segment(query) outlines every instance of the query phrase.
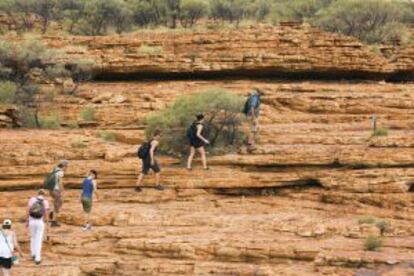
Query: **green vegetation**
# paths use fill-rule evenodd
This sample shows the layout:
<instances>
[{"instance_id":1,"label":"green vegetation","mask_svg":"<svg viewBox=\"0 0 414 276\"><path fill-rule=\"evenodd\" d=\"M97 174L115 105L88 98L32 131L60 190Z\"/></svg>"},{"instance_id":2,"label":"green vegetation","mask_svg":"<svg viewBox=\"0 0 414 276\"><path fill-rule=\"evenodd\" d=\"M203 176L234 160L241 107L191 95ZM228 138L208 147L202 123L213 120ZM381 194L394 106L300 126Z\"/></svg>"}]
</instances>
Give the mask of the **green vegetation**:
<instances>
[{"instance_id":1,"label":"green vegetation","mask_svg":"<svg viewBox=\"0 0 414 276\"><path fill-rule=\"evenodd\" d=\"M382 236L389 230L391 226L389 222L385 221L378 221L375 223L376 227L380 230L381 237Z\"/></svg>"},{"instance_id":2,"label":"green vegetation","mask_svg":"<svg viewBox=\"0 0 414 276\"><path fill-rule=\"evenodd\" d=\"M388 136L389 133L388 128L377 128L374 132L373 130L372 136L376 137L387 136Z\"/></svg>"},{"instance_id":3,"label":"green vegetation","mask_svg":"<svg viewBox=\"0 0 414 276\"><path fill-rule=\"evenodd\" d=\"M82 120L87 121L95 121L96 119L96 112L94 107L89 105L84 107L83 108L80 113Z\"/></svg>"},{"instance_id":4,"label":"green vegetation","mask_svg":"<svg viewBox=\"0 0 414 276\"><path fill-rule=\"evenodd\" d=\"M155 46L147 45L143 44L143 46L142 44L138 50L139 53L148 54L159 54L163 53L163 47L161 46Z\"/></svg>"},{"instance_id":5,"label":"green vegetation","mask_svg":"<svg viewBox=\"0 0 414 276\"><path fill-rule=\"evenodd\" d=\"M213 89L191 96L181 97L173 104L168 108L162 111L151 114L147 117L147 137L151 136L155 129L160 129L163 133L162 138L161 151L171 154L181 154L189 150L186 146L188 143L186 135L186 131L194 120L197 113L202 113L206 116L205 123L205 134L210 140L212 153L219 153L232 150L241 144L244 138L242 132L239 128L242 118L241 111L244 99L241 97L221 89Z\"/></svg>"},{"instance_id":6,"label":"green vegetation","mask_svg":"<svg viewBox=\"0 0 414 276\"><path fill-rule=\"evenodd\" d=\"M74 139L76 140L72 141L71 146L72 148L81 149L89 147L87 146L89 145L80 139Z\"/></svg>"},{"instance_id":7,"label":"green vegetation","mask_svg":"<svg viewBox=\"0 0 414 276\"><path fill-rule=\"evenodd\" d=\"M50 123L51 118L45 118L42 123L39 117L40 103L44 101L50 102L54 100L55 92L50 92L43 97L44 93L40 93L41 89L40 83L53 80L59 77L70 77L79 82L83 79L77 79L76 72L69 67L78 67L76 59L67 69L59 62L58 53L49 49L42 43L36 40L29 39L21 43L15 44L4 41L0 41L0 102L5 103L13 104L19 107L19 121L21 121L24 127L36 127L51 126L52 128L58 124Z\"/></svg>"},{"instance_id":8,"label":"green vegetation","mask_svg":"<svg viewBox=\"0 0 414 276\"><path fill-rule=\"evenodd\" d=\"M116 134L111 132L103 131L101 131L96 134L97 139L98 138L100 138L107 142L112 142L116 141Z\"/></svg>"},{"instance_id":9,"label":"green vegetation","mask_svg":"<svg viewBox=\"0 0 414 276\"><path fill-rule=\"evenodd\" d=\"M365 216L358 218L358 224L373 224L375 223L375 219L371 217Z\"/></svg>"},{"instance_id":10,"label":"green vegetation","mask_svg":"<svg viewBox=\"0 0 414 276\"><path fill-rule=\"evenodd\" d=\"M366 250L370 251L374 251L380 247L382 246L382 240L378 237L371 235L370 235L366 237L364 245L365 249Z\"/></svg>"},{"instance_id":11,"label":"green vegetation","mask_svg":"<svg viewBox=\"0 0 414 276\"><path fill-rule=\"evenodd\" d=\"M204 22L208 19L218 22L229 22L237 26L243 21L270 22L277 24L282 21L307 22L328 31L354 36L368 43L379 43L397 41L408 41L410 37L407 26L414 23L414 2L409 0L286 0L41 0L2 0L0 4L0 12L6 13L19 31L31 31L37 24L32 15L36 15L41 21L40 28L42 32L46 32L52 21L58 21L69 32L73 34L102 35L113 32L120 33L134 30L138 27L157 27L161 26L173 29L180 27L189 28L200 21ZM227 25L219 24L220 28Z\"/></svg>"},{"instance_id":12,"label":"green vegetation","mask_svg":"<svg viewBox=\"0 0 414 276\"><path fill-rule=\"evenodd\" d=\"M42 128L51 129L57 129L61 127L60 120L60 118L56 115L50 115L46 117L41 119L40 122L40 124Z\"/></svg>"},{"instance_id":13,"label":"green vegetation","mask_svg":"<svg viewBox=\"0 0 414 276\"><path fill-rule=\"evenodd\" d=\"M10 104L15 102L17 87L15 83L8 81L0 81L0 103L8 103Z\"/></svg>"}]
</instances>

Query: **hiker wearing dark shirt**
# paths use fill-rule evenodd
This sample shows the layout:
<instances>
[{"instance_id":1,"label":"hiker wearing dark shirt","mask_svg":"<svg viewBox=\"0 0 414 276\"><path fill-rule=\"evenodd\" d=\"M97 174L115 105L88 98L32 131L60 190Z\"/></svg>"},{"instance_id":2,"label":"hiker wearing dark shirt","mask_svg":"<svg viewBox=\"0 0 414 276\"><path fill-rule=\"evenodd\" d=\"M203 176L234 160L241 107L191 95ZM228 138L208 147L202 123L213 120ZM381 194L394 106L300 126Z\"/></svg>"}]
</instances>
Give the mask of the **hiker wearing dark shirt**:
<instances>
[{"instance_id":1,"label":"hiker wearing dark shirt","mask_svg":"<svg viewBox=\"0 0 414 276\"><path fill-rule=\"evenodd\" d=\"M248 140L247 142L249 146L254 147L256 140L257 133L259 129L259 120L261 100L261 96L264 95L262 91L256 88L255 88L246 101L243 113L247 116L249 123L249 131Z\"/></svg>"},{"instance_id":2,"label":"hiker wearing dark shirt","mask_svg":"<svg viewBox=\"0 0 414 276\"><path fill-rule=\"evenodd\" d=\"M200 114L196 116L196 121L192 124L188 130L187 135L190 145L190 153L187 162L187 169L190 170L192 169L192 161L197 150L201 156L203 168L206 170L208 169L205 149L204 147L210 143L204 136L203 132L205 127L203 123L204 121L204 114Z\"/></svg>"},{"instance_id":3,"label":"hiker wearing dark shirt","mask_svg":"<svg viewBox=\"0 0 414 276\"><path fill-rule=\"evenodd\" d=\"M135 190L138 192L142 191L141 187L140 187L143 180L144 176L148 174L151 169L155 174L155 183L156 181L155 188L158 190L163 190L164 188L160 183L160 175L161 169L159 164L155 157L161 136L161 130L156 130L153 135L152 139L145 143L140 147L138 152L138 156L142 161L142 170L138 178Z\"/></svg>"}]
</instances>

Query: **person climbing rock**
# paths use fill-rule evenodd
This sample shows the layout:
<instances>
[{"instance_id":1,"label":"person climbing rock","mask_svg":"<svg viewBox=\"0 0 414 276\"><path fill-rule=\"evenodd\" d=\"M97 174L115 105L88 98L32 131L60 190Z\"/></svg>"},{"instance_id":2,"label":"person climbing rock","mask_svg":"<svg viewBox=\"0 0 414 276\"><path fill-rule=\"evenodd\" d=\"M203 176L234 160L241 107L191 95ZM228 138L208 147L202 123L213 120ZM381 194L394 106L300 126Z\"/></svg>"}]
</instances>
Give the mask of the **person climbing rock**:
<instances>
[{"instance_id":1,"label":"person climbing rock","mask_svg":"<svg viewBox=\"0 0 414 276\"><path fill-rule=\"evenodd\" d=\"M45 192L43 190L39 190L37 196L31 197L28 204L27 221L27 225L29 229L30 235L30 245L31 255L34 262L38 265L40 264L42 259L41 256L42 246L44 235L47 229L49 213L49 203L44 197Z\"/></svg>"},{"instance_id":2,"label":"person climbing rock","mask_svg":"<svg viewBox=\"0 0 414 276\"><path fill-rule=\"evenodd\" d=\"M142 191L141 185L144 177L146 174L147 176L151 169L155 174L155 183L156 181L155 188L158 190L164 190L164 187L160 183L160 175L161 169L159 164L155 157L158 148L161 135L161 130L155 130L151 139L140 146L138 150L138 156L142 162L142 170L138 178L136 186L134 190L138 192Z\"/></svg>"},{"instance_id":3,"label":"person climbing rock","mask_svg":"<svg viewBox=\"0 0 414 276\"><path fill-rule=\"evenodd\" d=\"M1 275L5 276L9 276L12 266L17 263L17 257L15 254L15 248L21 257L23 257L23 255L18 242L16 234L12 229L12 222L9 218L3 221L2 228L0 231L0 267Z\"/></svg>"},{"instance_id":4,"label":"person climbing rock","mask_svg":"<svg viewBox=\"0 0 414 276\"><path fill-rule=\"evenodd\" d=\"M63 197L64 189L63 180L65 171L66 171L69 165L69 161L63 159L53 170L46 178L44 184L44 188L49 190L51 196L53 200L53 210L50 214L50 220L51 227L60 227L60 223L57 221L63 202L62 195Z\"/></svg>"},{"instance_id":5,"label":"person climbing rock","mask_svg":"<svg viewBox=\"0 0 414 276\"><path fill-rule=\"evenodd\" d=\"M192 124L187 131L187 137L189 141L190 145L190 153L187 162L187 169L190 170L192 169L192 162L196 152L197 151L201 156L203 168L206 170L208 169L206 156L205 145L208 145L210 143L204 136L204 128L205 130L204 122L204 118L205 118L203 114L198 114L195 121Z\"/></svg>"},{"instance_id":6,"label":"person climbing rock","mask_svg":"<svg viewBox=\"0 0 414 276\"><path fill-rule=\"evenodd\" d=\"M255 88L246 100L243 112L247 117L249 122L249 132L248 139L247 143L249 147L254 148L259 128L259 120L261 100L261 96L263 95L263 91L257 88Z\"/></svg>"},{"instance_id":7,"label":"person climbing rock","mask_svg":"<svg viewBox=\"0 0 414 276\"><path fill-rule=\"evenodd\" d=\"M94 198L98 202L97 183L98 174L96 170L91 170L86 178L83 180L82 189L81 201L85 217L85 223L83 227L82 228L83 231L87 231L92 229L91 223L90 220L90 215L92 210L93 202Z\"/></svg>"}]
</instances>

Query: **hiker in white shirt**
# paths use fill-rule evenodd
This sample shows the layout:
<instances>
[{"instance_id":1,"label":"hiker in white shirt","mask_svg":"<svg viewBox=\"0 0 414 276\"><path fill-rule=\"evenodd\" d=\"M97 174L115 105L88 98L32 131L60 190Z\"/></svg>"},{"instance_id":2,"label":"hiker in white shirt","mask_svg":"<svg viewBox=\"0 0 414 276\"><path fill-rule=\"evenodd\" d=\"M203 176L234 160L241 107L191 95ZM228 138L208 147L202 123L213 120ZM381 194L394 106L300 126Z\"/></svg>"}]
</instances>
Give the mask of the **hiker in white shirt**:
<instances>
[{"instance_id":1,"label":"hiker in white shirt","mask_svg":"<svg viewBox=\"0 0 414 276\"><path fill-rule=\"evenodd\" d=\"M45 194L43 190L39 190L38 195L31 198L28 204L27 221L30 233L30 244L31 254L32 258L36 265L40 265L41 261L41 253L44 234L46 230L48 222L49 212L49 202L44 198L44 194Z\"/></svg>"},{"instance_id":2,"label":"hiker in white shirt","mask_svg":"<svg viewBox=\"0 0 414 276\"><path fill-rule=\"evenodd\" d=\"M10 276L10 271L14 263L15 255L15 248L21 257L23 257L22 251L19 246L16 234L12 229L12 222L10 219L6 219L3 223L0 235L0 269L1 275L6 276Z\"/></svg>"}]
</instances>

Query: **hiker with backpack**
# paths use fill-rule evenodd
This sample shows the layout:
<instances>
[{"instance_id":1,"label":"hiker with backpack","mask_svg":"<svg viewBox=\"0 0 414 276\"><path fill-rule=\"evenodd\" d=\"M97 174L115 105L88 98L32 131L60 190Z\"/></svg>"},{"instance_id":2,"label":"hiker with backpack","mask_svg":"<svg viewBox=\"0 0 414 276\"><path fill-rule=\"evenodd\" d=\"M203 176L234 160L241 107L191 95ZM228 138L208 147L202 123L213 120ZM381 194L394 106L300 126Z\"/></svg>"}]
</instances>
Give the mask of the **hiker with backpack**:
<instances>
[{"instance_id":1,"label":"hiker with backpack","mask_svg":"<svg viewBox=\"0 0 414 276\"><path fill-rule=\"evenodd\" d=\"M203 123L204 123L204 115L199 113L196 117L196 121L194 121L187 131L187 137L189 141L190 145L190 153L187 162L187 169L192 171L192 161L197 150L201 156L203 168L208 171L205 148L204 147L210 143L204 136L204 131L205 127Z\"/></svg>"},{"instance_id":2,"label":"hiker with backpack","mask_svg":"<svg viewBox=\"0 0 414 276\"><path fill-rule=\"evenodd\" d=\"M155 174L155 181L156 183L155 188L158 190L164 190L164 187L160 183L160 173L161 169L158 162L155 157L159 145L159 141L161 137L161 130L155 130L151 139L140 146L138 150L138 157L142 162L142 170L138 178L136 186L134 191L141 192L141 184L145 175L149 175L148 174L151 169Z\"/></svg>"},{"instance_id":3,"label":"hiker with backpack","mask_svg":"<svg viewBox=\"0 0 414 276\"><path fill-rule=\"evenodd\" d=\"M70 161L62 160L45 179L44 184L44 188L48 190L53 200L53 210L50 214L50 220L51 227L59 227L60 223L57 220L61 208L63 204L62 195L64 191L64 187L63 182L64 173L68 167Z\"/></svg>"},{"instance_id":4,"label":"hiker with backpack","mask_svg":"<svg viewBox=\"0 0 414 276\"><path fill-rule=\"evenodd\" d=\"M256 88L255 88L251 94L250 94L245 103L244 107L243 112L246 116L248 119L250 126L250 127L247 144L251 147L254 147L257 134L259 127L259 120L261 100L261 95L262 97L263 93L260 89Z\"/></svg>"},{"instance_id":5,"label":"hiker with backpack","mask_svg":"<svg viewBox=\"0 0 414 276\"><path fill-rule=\"evenodd\" d=\"M85 224L82 228L83 231L87 231L92 229L91 223L90 220L90 216L92 208L94 197L96 201L97 200L98 200L97 188L97 184L96 180L98 176L98 175L97 171L93 170L91 170L86 178L83 180L82 189L81 201L85 217Z\"/></svg>"},{"instance_id":6,"label":"hiker with backpack","mask_svg":"<svg viewBox=\"0 0 414 276\"><path fill-rule=\"evenodd\" d=\"M20 257L23 257L23 255L18 242L16 234L12 229L12 222L9 218L3 221L2 227L0 231L0 269L1 275L6 276L10 276L10 271L13 265L18 263L18 258L15 252L16 249Z\"/></svg>"},{"instance_id":7,"label":"hiker with backpack","mask_svg":"<svg viewBox=\"0 0 414 276\"><path fill-rule=\"evenodd\" d=\"M44 198L45 190L39 190L37 196L30 198L28 205L27 220L27 224L29 229L30 235L30 246L31 254L32 258L36 265L40 265L42 259L41 254L43 240L47 227L49 215L49 202Z\"/></svg>"}]
</instances>

